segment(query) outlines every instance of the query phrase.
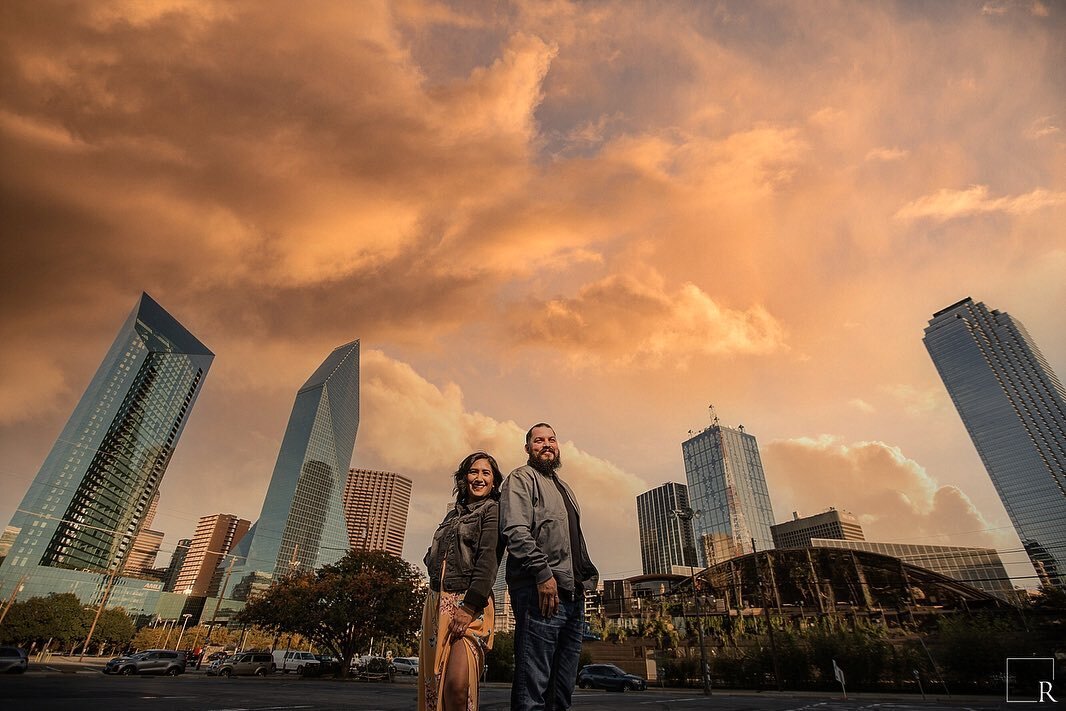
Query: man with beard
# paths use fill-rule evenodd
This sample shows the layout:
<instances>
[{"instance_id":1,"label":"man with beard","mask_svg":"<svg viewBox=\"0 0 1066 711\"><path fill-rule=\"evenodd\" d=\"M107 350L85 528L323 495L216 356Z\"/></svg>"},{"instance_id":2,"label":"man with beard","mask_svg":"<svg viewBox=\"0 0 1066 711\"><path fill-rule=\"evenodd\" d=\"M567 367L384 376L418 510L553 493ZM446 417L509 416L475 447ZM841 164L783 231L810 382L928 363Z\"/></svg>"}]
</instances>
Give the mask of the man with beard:
<instances>
[{"instance_id":1,"label":"man with beard","mask_svg":"<svg viewBox=\"0 0 1066 711\"><path fill-rule=\"evenodd\" d=\"M570 709L578 668L584 622L584 589L595 589L598 573L588 556L580 525L580 511L572 490L556 474L562 463L555 430L546 423L537 423L526 434L527 464L514 470L502 483L500 504L501 536L507 548L506 577L515 618L515 664L510 709L521 711L537 709L554 710Z\"/></svg>"}]
</instances>

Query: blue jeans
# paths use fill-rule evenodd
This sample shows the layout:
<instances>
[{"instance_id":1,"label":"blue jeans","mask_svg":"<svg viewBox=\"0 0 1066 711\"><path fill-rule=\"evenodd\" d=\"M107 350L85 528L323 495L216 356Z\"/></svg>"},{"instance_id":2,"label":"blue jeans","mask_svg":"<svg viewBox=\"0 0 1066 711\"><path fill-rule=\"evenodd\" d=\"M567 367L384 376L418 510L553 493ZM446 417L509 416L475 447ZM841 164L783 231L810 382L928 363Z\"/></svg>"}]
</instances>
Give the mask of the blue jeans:
<instances>
[{"instance_id":1,"label":"blue jeans","mask_svg":"<svg viewBox=\"0 0 1066 711\"><path fill-rule=\"evenodd\" d=\"M515 618L515 663L511 697L511 711L562 711L571 707L573 691L578 670L582 640L584 603L583 595L580 590L573 601L561 600L555 616L549 619L542 617L539 607L539 597L535 585L509 589Z\"/></svg>"}]
</instances>

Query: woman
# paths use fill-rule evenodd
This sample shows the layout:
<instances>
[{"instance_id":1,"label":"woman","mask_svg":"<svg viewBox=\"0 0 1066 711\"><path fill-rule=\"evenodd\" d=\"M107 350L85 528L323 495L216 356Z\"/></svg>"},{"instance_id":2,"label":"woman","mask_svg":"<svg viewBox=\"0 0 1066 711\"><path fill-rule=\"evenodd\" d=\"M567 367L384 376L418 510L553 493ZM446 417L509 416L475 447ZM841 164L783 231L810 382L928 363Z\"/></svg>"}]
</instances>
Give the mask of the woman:
<instances>
[{"instance_id":1,"label":"woman","mask_svg":"<svg viewBox=\"0 0 1066 711\"><path fill-rule=\"evenodd\" d=\"M430 587L423 614L419 670L419 711L475 711L478 707L478 681L486 652L492 646L494 615L492 591L502 551L499 541L499 491L503 478L495 459L481 450L465 457L454 474L456 500L437 530L424 560L428 570Z\"/></svg>"}]
</instances>

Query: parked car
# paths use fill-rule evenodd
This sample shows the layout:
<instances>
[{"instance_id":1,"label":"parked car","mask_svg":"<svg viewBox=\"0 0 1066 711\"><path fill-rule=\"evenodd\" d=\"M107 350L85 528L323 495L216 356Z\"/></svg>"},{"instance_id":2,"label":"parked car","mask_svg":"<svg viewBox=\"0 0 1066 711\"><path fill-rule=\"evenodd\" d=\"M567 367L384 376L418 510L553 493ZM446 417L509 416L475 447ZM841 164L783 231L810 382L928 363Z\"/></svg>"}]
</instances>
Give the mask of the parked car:
<instances>
[{"instance_id":1,"label":"parked car","mask_svg":"<svg viewBox=\"0 0 1066 711\"><path fill-rule=\"evenodd\" d=\"M0 672L17 673L21 673L26 671L28 667L28 655L27 651L17 647L8 646L0 647Z\"/></svg>"},{"instance_id":2,"label":"parked car","mask_svg":"<svg viewBox=\"0 0 1066 711\"><path fill-rule=\"evenodd\" d=\"M174 676L184 673L186 665L186 657L184 652L173 650L151 649L136 654L117 657L108 661L103 670L106 674L130 675L135 674L163 674Z\"/></svg>"},{"instance_id":3,"label":"parked car","mask_svg":"<svg viewBox=\"0 0 1066 711\"><path fill-rule=\"evenodd\" d=\"M226 677L244 675L264 676L275 672L276 666L271 654L267 652L247 652L232 656L220 661L215 668L213 662L208 671L208 675Z\"/></svg>"},{"instance_id":4,"label":"parked car","mask_svg":"<svg viewBox=\"0 0 1066 711\"><path fill-rule=\"evenodd\" d=\"M639 676L627 673L617 666L610 664L592 664L582 667L578 674L577 684L581 689L596 688L623 692L637 690L642 691L647 689L647 681Z\"/></svg>"},{"instance_id":5,"label":"parked car","mask_svg":"<svg viewBox=\"0 0 1066 711\"><path fill-rule=\"evenodd\" d=\"M292 650L275 650L272 654L277 671L288 674L291 670L302 675L306 671L312 671L308 667L318 667L320 663L318 659L311 652ZM321 670L313 669L316 673Z\"/></svg>"},{"instance_id":6,"label":"parked car","mask_svg":"<svg viewBox=\"0 0 1066 711\"><path fill-rule=\"evenodd\" d=\"M223 664L235 662L239 655L231 653L229 653L210 662L206 668L207 675L212 676L217 675Z\"/></svg>"},{"instance_id":7,"label":"parked car","mask_svg":"<svg viewBox=\"0 0 1066 711\"><path fill-rule=\"evenodd\" d=\"M398 674L418 675L419 670L419 657L396 657L391 661Z\"/></svg>"},{"instance_id":8,"label":"parked car","mask_svg":"<svg viewBox=\"0 0 1066 711\"><path fill-rule=\"evenodd\" d=\"M322 676L334 675L341 669L342 660L330 655L326 655L316 654L315 657L319 662L317 673ZM306 668L305 673L311 669Z\"/></svg>"},{"instance_id":9,"label":"parked car","mask_svg":"<svg viewBox=\"0 0 1066 711\"><path fill-rule=\"evenodd\" d=\"M374 681L392 681L393 677L396 672L396 668L385 657L369 656L365 656L353 659L352 672L354 677L361 680Z\"/></svg>"},{"instance_id":10,"label":"parked car","mask_svg":"<svg viewBox=\"0 0 1066 711\"><path fill-rule=\"evenodd\" d=\"M223 659L234 654L234 651L221 650L212 653L208 655L205 659L208 663Z\"/></svg>"}]
</instances>

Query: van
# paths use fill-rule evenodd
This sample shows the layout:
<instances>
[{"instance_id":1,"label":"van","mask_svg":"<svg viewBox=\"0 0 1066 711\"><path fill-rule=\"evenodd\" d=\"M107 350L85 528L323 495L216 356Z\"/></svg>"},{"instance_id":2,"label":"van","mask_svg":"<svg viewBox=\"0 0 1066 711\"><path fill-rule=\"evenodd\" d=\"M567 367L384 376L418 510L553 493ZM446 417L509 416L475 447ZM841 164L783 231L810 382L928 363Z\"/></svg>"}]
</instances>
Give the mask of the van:
<instances>
[{"instance_id":1,"label":"van","mask_svg":"<svg viewBox=\"0 0 1066 711\"><path fill-rule=\"evenodd\" d=\"M291 650L275 650L273 653L273 658L277 671L285 673L292 671L300 674L304 673L304 667L317 667L320 663L318 659L310 652Z\"/></svg>"}]
</instances>

